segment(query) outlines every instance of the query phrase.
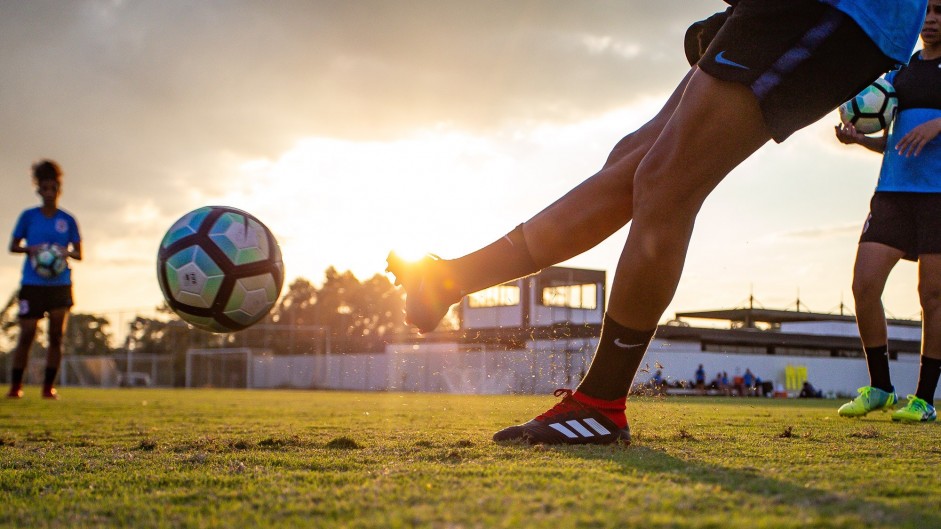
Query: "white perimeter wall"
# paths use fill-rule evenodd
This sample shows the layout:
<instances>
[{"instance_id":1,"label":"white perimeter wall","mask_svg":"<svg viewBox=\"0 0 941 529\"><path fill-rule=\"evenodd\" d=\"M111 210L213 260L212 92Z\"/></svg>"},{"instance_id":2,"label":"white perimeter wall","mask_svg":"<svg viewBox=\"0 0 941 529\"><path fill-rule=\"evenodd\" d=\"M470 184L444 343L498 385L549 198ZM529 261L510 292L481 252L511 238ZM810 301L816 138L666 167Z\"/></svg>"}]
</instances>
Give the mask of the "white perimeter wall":
<instances>
[{"instance_id":1,"label":"white perimeter wall","mask_svg":"<svg viewBox=\"0 0 941 529\"><path fill-rule=\"evenodd\" d=\"M260 388L293 387L373 391L408 391L499 394L504 393L526 393L545 394L561 387L573 388L587 369L594 349L595 339L535 342L528 350L457 352L455 344L433 344L425 346L391 346L386 354L336 355L256 358L253 364L253 386ZM772 380L776 387L785 383L785 370L788 365L806 367L808 379L815 387L827 393L855 395L858 387L869 383L865 359L710 353L700 352L698 343L683 343L654 340L633 383L644 383L660 365L666 380L691 380L698 365L702 363L710 380L720 371L727 371L730 378L749 369L764 380ZM915 391L919 367L917 355L902 355L889 363L893 380L900 398Z\"/></svg>"}]
</instances>

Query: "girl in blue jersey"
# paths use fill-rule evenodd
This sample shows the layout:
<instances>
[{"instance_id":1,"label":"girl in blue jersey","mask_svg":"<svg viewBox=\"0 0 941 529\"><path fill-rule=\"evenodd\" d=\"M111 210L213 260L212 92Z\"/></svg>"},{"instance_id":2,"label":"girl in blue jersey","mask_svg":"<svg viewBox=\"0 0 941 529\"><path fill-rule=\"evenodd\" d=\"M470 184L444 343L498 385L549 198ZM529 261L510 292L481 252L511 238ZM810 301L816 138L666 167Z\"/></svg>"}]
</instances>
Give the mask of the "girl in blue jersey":
<instances>
[{"instance_id":1,"label":"girl in blue jersey","mask_svg":"<svg viewBox=\"0 0 941 529\"><path fill-rule=\"evenodd\" d=\"M564 397L556 406L526 423L496 432L495 441L521 440L551 444L611 443L630 439L625 410L626 395L659 321L674 294L681 275L696 216L705 199L730 171L770 140L780 142L799 129L820 119L895 65L907 61L916 42L927 0L726 0L733 8L701 25L686 41L688 55L695 63L656 117L616 145L601 170L531 219L489 245L460 258L447 260L429 257L410 264L391 252L387 267L406 291L406 319L422 332L433 331L450 306L469 293L526 275L585 252L631 221L629 234L614 276L607 309L592 365L576 390L558 390L555 395Z\"/></svg>"},{"instance_id":2,"label":"girl in blue jersey","mask_svg":"<svg viewBox=\"0 0 941 529\"><path fill-rule=\"evenodd\" d=\"M26 254L23 266L21 288L18 294L20 334L13 358L9 398L21 398L23 394L22 386L30 349L35 337L38 321L48 314L48 351L42 391L42 397L52 399L58 398L54 383L61 361L63 337L68 314L73 303L70 271L68 267L58 275L46 278L36 273L30 262L30 257L44 245L56 245L68 259L82 260L81 239L76 221L73 216L58 207L58 201L61 191L62 173L55 161L43 160L33 166L33 181L42 200L41 206L25 210L20 216L13 231L9 249L11 253Z\"/></svg>"},{"instance_id":3,"label":"girl in blue jersey","mask_svg":"<svg viewBox=\"0 0 941 529\"><path fill-rule=\"evenodd\" d=\"M864 136L851 126L837 126L836 135L844 144L857 144L884 155L877 185L859 243L854 272L853 286L859 331L864 346L870 377L870 385L859 389L860 395L839 409L840 416L857 417L877 409L890 410L898 400L889 373L886 319L881 297L889 274L901 258L918 262L918 291L923 313L923 325L920 372L916 392L908 397L908 404L892 414L893 421L936 421L934 397L941 372L941 137L941 0L930 0L921 34L923 49L913 55L907 66L885 76L894 86L898 95L899 111L889 131L881 136Z\"/></svg>"}]
</instances>

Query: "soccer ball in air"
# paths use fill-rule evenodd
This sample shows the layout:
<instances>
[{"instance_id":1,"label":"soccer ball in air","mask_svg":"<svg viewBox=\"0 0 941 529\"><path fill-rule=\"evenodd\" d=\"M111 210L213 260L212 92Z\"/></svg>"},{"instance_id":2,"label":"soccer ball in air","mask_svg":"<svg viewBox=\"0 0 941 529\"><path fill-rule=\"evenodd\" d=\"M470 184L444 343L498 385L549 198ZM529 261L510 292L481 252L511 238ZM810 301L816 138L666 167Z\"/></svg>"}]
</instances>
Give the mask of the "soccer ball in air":
<instances>
[{"instance_id":1,"label":"soccer ball in air","mask_svg":"<svg viewBox=\"0 0 941 529\"><path fill-rule=\"evenodd\" d=\"M853 98L843 104L839 108L840 119L845 124L853 124L858 132L865 134L870 134L887 128L894 117L897 108L898 100L893 85L881 77Z\"/></svg>"},{"instance_id":2,"label":"soccer ball in air","mask_svg":"<svg viewBox=\"0 0 941 529\"><path fill-rule=\"evenodd\" d=\"M30 257L30 263L35 272L41 277L46 278L54 278L63 272L67 267L66 258L60 246L48 244L42 244L38 251L34 252Z\"/></svg>"},{"instance_id":3,"label":"soccer ball in air","mask_svg":"<svg viewBox=\"0 0 941 529\"><path fill-rule=\"evenodd\" d=\"M213 332L228 332L241 330L257 322L266 316L277 300L283 283L283 265L279 245L268 228L252 215L235 208L220 206L207 206L189 212L172 225L161 242L157 258L157 272L160 288L171 309L185 321L198 328Z\"/></svg>"}]
</instances>

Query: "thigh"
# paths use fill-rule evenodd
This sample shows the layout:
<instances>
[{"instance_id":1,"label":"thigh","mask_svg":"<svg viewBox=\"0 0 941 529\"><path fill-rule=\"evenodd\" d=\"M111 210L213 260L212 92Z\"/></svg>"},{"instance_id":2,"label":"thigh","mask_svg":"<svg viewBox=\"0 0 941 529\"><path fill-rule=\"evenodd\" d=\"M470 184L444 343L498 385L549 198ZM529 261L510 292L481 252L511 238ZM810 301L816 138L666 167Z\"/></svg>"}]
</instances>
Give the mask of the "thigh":
<instances>
[{"instance_id":1,"label":"thigh","mask_svg":"<svg viewBox=\"0 0 941 529\"><path fill-rule=\"evenodd\" d=\"M858 284L870 287L878 286L880 293L884 287L889 275L895 266L904 255L902 251L880 243L864 242L858 245L857 253L854 265L854 285Z\"/></svg>"},{"instance_id":2,"label":"thigh","mask_svg":"<svg viewBox=\"0 0 941 529\"><path fill-rule=\"evenodd\" d=\"M934 297L941 293L941 253L920 256L918 264L919 286L919 292Z\"/></svg>"},{"instance_id":3,"label":"thigh","mask_svg":"<svg viewBox=\"0 0 941 529\"><path fill-rule=\"evenodd\" d=\"M696 212L704 199L730 171L769 140L770 136L754 96L742 85L717 79L696 68L677 108L641 164L635 176L635 217L642 209L677 219Z\"/></svg>"},{"instance_id":4,"label":"thigh","mask_svg":"<svg viewBox=\"0 0 941 529\"><path fill-rule=\"evenodd\" d=\"M69 312L69 307L61 307L52 310L49 312L48 331L51 337L61 337L64 333L65 328Z\"/></svg>"}]
</instances>

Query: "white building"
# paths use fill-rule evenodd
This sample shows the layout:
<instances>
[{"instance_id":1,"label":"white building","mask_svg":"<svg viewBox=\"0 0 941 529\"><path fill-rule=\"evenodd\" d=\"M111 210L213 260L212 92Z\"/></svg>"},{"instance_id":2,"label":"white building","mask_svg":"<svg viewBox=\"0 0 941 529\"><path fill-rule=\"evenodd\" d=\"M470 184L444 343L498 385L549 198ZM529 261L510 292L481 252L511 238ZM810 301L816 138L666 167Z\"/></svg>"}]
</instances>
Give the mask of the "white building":
<instances>
[{"instance_id":1,"label":"white building","mask_svg":"<svg viewBox=\"0 0 941 529\"><path fill-rule=\"evenodd\" d=\"M590 364L604 312L604 271L551 267L539 273L467 296L460 306L460 330L412 336L387 347L388 390L502 393L547 393L558 387L575 387ZM671 384L690 381L700 363L706 368L708 380L725 371L731 381L749 371L791 394L796 394L805 380L829 395L855 395L856 388L868 384L868 372L853 316L750 308L680 313L669 324L660 326L633 384L645 383L658 368ZM890 320L890 366L898 394L914 393L919 367L920 321ZM695 324L707 319L712 325Z\"/></svg>"}]
</instances>

